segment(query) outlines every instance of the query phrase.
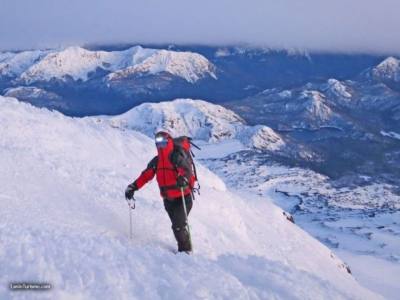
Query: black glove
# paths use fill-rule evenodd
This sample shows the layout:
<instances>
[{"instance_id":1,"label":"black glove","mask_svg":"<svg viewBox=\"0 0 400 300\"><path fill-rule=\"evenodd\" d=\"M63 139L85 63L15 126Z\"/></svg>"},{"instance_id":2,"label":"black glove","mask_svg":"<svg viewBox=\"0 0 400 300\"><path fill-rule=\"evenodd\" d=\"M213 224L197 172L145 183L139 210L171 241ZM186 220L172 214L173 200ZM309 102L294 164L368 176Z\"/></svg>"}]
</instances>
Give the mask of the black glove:
<instances>
[{"instance_id":1,"label":"black glove","mask_svg":"<svg viewBox=\"0 0 400 300\"><path fill-rule=\"evenodd\" d=\"M138 189L135 183L131 183L133 184L128 185L125 191L125 198L131 200L133 198L135 191L139 190Z\"/></svg>"},{"instance_id":2,"label":"black glove","mask_svg":"<svg viewBox=\"0 0 400 300\"><path fill-rule=\"evenodd\" d=\"M178 176L177 181L177 186L180 188L186 188L189 184L189 183L186 177L182 176Z\"/></svg>"}]
</instances>

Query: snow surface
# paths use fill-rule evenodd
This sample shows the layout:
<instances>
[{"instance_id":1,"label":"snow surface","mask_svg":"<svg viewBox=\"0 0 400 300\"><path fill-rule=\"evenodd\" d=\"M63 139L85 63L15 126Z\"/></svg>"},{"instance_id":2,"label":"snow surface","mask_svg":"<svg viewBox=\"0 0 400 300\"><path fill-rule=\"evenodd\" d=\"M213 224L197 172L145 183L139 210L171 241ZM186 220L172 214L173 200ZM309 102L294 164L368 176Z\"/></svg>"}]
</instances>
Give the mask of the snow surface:
<instances>
[{"instance_id":1,"label":"snow surface","mask_svg":"<svg viewBox=\"0 0 400 300\"><path fill-rule=\"evenodd\" d=\"M29 84L39 81L49 81L53 79L64 80L67 76L71 77L74 81L80 80L85 81L89 79L90 75L100 69L111 72L108 77L109 80L115 79L127 74L135 73L147 73L156 74L162 72L166 72L182 78L191 83L193 83L202 78L208 76L217 79L214 71L215 67L203 56L199 54L190 52L179 52L167 50L148 49L137 46L121 51L91 51L80 47L74 46L58 51L48 51L22 52L15 55L15 57L29 57L31 60L26 60L5 57L4 62L0 62L0 72L2 69L2 65L7 66L10 71L16 75L20 75L19 80L24 83Z\"/></svg>"},{"instance_id":2,"label":"snow surface","mask_svg":"<svg viewBox=\"0 0 400 300\"><path fill-rule=\"evenodd\" d=\"M198 140L209 142L216 142L227 140L236 139L246 147L275 151L283 148L286 144L281 137L269 127L265 126L247 126L242 118L232 111L221 106L200 100L184 99L177 99L177 100L158 103L144 103L119 116L110 118L110 122L116 127L132 129L139 131L153 138L155 131L162 129L169 131L175 136L186 135Z\"/></svg>"},{"instance_id":3,"label":"snow surface","mask_svg":"<svg viewBox=\"0 0 400 300\"><path fill-rule=\"evenodd\" d=\"M193 211L190 217L195 253L191 257L185 254L173 255L170 250L175 247L169 221L154 183L137 193L137 207L134 213L134 238L131 242L128 237L128 209L123 196L124 187L144 168L155 152L152 141L138 132L114 128L96 118L69 118L59 113L33 107L11 98L0 97L0 180L2 187L0 194L0 300L15 297L19 299L376 299L381 298L359 285L330 250L283 217L282 211L270 202L253 197L238 196L228 190L220 178L199 164L198 169L203 191L195 201ZM16 281L50 282L54 288L45 292L11 292L7 283Z\"/></svg>"}]
</instances>

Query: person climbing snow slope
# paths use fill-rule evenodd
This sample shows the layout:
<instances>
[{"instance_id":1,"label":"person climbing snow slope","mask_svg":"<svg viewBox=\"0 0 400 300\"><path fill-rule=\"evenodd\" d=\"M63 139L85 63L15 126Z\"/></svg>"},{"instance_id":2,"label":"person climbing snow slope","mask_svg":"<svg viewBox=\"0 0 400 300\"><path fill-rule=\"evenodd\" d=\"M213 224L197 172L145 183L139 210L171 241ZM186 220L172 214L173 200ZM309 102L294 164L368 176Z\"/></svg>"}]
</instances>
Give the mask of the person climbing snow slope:
<instances>
[{"instance_id":1,"label":"person climbing snow slope","mask_svg":"<svg viewBox=\"0 0 400 300\"><path fill-rule=\"evenodd\" d=\"M186 137L182 137L175 139L168 133L164 131L158 131L155 136L155 142L158 154L148 164L146 168L134 182L128 185L125 191L125 198L132 199L135 193L156 176L157 181L160 190L160 194L163 199L165 209L168 214L172 224L172 229L178 245L178 252L192 252L192 246L190 232L187 217L193 205L193 191L195 182L197 178L193 161L190 152L190 139Z\"/></svg>"}]
</instances>

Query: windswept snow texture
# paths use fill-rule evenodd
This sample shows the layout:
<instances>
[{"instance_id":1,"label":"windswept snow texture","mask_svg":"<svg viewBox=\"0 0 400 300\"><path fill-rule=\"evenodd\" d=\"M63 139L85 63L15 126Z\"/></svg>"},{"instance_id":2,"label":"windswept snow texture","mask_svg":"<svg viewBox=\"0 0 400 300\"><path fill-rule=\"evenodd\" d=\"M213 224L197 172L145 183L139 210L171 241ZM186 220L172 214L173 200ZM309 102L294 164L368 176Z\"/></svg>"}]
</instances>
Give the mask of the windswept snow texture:
<instances>
[{"instance_id":1,"label":"windswept snow texture","mask_svg":"<svg viewBox=\"0 0 400 300\"><path fill-rule=\"evenodd\" d=\"M186 135L198 140L210 142L218 142L230 139L237 139L246 146L258 149L271 150L279 150L285 146L284 140L275 132L270 128L266 126L247 126L242 118L232 111L221 106L200 100L184 99L177 99L177 100L158 103L144 103L119 116L111 118L111 123L117 127L134 129L152 137L157 130L163 129L169 131L175 136Z\"/></svg>"},{"instance_id":2,"label":"windswept snow texture","mask_svg":"<svg viewBox=\"0 0 400 300\"><path fill-rule=\"evenodd\" d=\"M376 299L380 297L361 287L346 270L342 263L324 246L284 218L281 210L269 202L251 198L242 198L230 192L219 178L206 168L199 166L199 177L202 183L202 193L197 198L190 218L195 252L192 256L171 254L175 244L167 215L164 210L157 186L153 183L137 193L137 209L133 211L134 225L134 238L131 242L128 237L129 220L127 206L123 197L124 187L140 172L155 153L152 141L145 136L133 131L117 129L96 118L77 119L19 102L15 99L0 97L0 180L2 187L0 194L0 299L39 299ZM50 282L54 289L44 292L11 292L7 283L16 281Z\"/></svg>"},{"instance_id":3,"label":"windswept snow texture","mask_svg":"<svg viewBox=\"0 0 400 300\"><path fill-rule=\"evenodd\" d=\"M210 76L216 79L214 72L215 67L203 56L199 54L190 52L178 52L167 50L148 49L136 46L126 50L120 51L92 51L79 47L70 47L60 51L43 52L39 51L31 52L22 52L11 58L4 56L4 61L0 61L0 71L4 72L8 70L16 75L20 75L19 80L26 84L31 84L35 82L45 82L54 79L63 80L69 77L76 81L78 80L85 81L96 71L101 70L111 72L107 78L110 80L117 79L133 73L140 74L156 74L162 72L166 72L182 78L191 83L193 83L206 76ZM25 59L29 56L30 60ZM20 57L25 58L23 61ZM15 60L18 56L19 60Z\"/></svg>"}]
</instances>

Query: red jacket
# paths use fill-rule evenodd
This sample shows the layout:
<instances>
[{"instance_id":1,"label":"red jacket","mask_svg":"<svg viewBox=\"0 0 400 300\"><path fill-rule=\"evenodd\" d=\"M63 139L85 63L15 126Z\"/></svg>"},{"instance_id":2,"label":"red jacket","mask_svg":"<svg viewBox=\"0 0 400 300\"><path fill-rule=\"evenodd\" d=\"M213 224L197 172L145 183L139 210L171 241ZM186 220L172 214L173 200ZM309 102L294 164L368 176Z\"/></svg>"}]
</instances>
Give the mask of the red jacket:
<instances>
[{"instance_id":1,"label":"red jacket","mask_svg":"<svg viewBox=\"0 0 400 300\"><path fill-rule=\"evenodd\" d=\"M155 175L160 189L160 193L162 197L172 200L175 199L181 199L181 191L177 184L177 180L178 176L183 176L189 181L189 186L184 191L184 195L188 195L191 192L194 185L195 178L193 172L192 167L188 160L184 151L178 151L174 146L172 138L168 138L168 145L164 148L157 148L159 154L153 158L149 163L147 167L135 181L134 183L139 190L143 186L148 182L153 179Z\"/></svg>"}]
</instances>

